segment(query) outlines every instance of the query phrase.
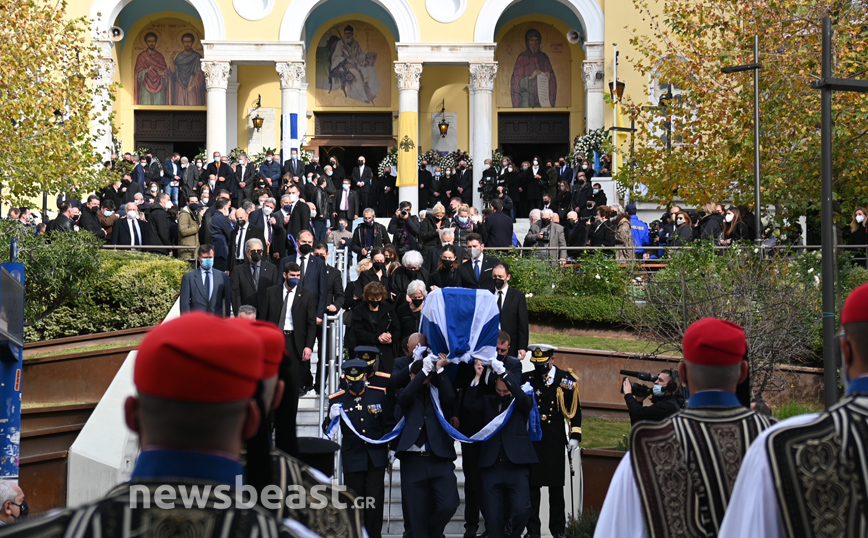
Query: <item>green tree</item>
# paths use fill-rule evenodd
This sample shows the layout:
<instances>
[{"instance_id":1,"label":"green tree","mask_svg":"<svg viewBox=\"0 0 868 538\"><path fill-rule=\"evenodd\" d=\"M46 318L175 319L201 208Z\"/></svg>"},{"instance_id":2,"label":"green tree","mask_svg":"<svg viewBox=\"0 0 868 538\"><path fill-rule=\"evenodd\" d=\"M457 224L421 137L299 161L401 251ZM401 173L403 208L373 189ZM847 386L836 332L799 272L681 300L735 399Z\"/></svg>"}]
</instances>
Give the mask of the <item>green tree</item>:
<instances>
[{"instance_id":1,"label":"green tree","mask_svg":"<svg viewBox=\"0 0 868 538\"><path fill-rule=\"evenodd\" d=\"M65 1L37 0L0 0L0 96L0 182L3 186L1 201L21 201L47 192L52 195L61 192L90 192L108 183L108 177L101 165L101 157L95 150L91 126L96 116L94 99L98 92L108 92L108 87L99 73L96 48L88 44L89 22L84 18L70 19L67 13ZM110 124L99 128L109 130Z\"/></svg>"},{"instance_id":2,"label":"green tree","mask_svg":"<svg viewBox=\"0 0 868 538\"><path fill-rule=\"evenodd\" d=\"M648 187L648 199L666 205L676 198L695 204L732 198L738 204L753 205L753 85L751 72L727 75L719 73L722 67L753 63L754 34L760 36L761 83L760 88L762 187L763 204L774 205L779 221L820 209L820 93L809 85L819 78L821 54L821 19L828 14L833 17L835 77L866 78L867 4L848 0L809 3L803 0L719 1L668 0L663 4L646 0L632 0L648 27L634 30L631 44L637 52L626 59L653 83L658 98L670 84L684 91L681 98L667 100L665 109L645 107L646 103L625 99L625 111L637 120L636 181ZM868 184L864 180L868 171L868 139L865 118L868 113L868 96L851 93L836 93L833 100L835 192L846 222L854 207L864 207L868 199ZM661 137L668 119L672 121L674 143L670 153ZM630 169L619 169L619 181L630 185Z\"/></svg>"}]
</instances>

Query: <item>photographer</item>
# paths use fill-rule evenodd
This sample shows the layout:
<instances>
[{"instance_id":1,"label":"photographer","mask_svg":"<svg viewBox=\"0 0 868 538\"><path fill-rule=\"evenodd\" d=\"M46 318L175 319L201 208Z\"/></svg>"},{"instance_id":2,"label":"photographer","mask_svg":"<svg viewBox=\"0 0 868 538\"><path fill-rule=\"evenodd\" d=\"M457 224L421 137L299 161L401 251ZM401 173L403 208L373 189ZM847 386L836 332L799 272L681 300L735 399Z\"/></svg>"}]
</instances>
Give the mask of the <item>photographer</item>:
<instances>
[{"instance_id":1,"label":"photographer","mask_svg":"<svg viewBox=\"0 0 868 538\"><path fill-rule=\"evenodd\" d=\"M678 387L678 383L672 370L662 370L652 388L653 395L651 397L652 405L647 407L642 405L647 396L633 396L632 384L626 377L623 382L623 388L624 398L629 410L631 426L640 421L657 421L662 420L680 411L680 406L675 395Z\"/></svg>"},{"instance_id":2,"label":"photographer","mask_svg":"<svg viewBox=\"0 0 868 538\"><path fill-rule=\"evenodd\" d=\"M407 201L402 201L391 220L387 230L393 237L393 243L397 249L399 256L403 256L407 251L414 250L420 250L419 243L420 222L416 216L411 214L412 208L412 204Z\"/></svg>"}]
</instances>

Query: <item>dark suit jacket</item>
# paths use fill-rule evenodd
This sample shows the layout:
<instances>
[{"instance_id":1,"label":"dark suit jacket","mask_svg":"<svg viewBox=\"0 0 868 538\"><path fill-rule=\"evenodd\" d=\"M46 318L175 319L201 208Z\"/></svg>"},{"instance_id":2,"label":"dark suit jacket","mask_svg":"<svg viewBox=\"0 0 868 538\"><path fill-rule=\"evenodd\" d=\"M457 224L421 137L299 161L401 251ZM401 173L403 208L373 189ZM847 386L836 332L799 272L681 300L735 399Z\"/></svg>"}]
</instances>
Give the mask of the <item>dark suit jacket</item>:
<instances>
[{"instance_id":1,"label":"dark suit jacket","mask_svg":"<svg viewBox=\"0 0 868 538\"><path fill-rule=\"evenodd\" d=\"M301 199L294 204L286 230L287 234L292 235L297 243L299 232L303 230L310 230L310 209L306 202Z\"/></svg>"},{"instance_id":2,"label":"dark suit jacket","mask_svg":"<svg viewBox=\"0 0 868 538\"><path fill-rule=\"evenodd\" d=\"M514 227L513 222L509 215L503 211L495 212L485 219L485 232L486 230L485 246L493 248L511 247Z\"/></svg>"},{"instance_id":3,"label":"dark suit jacket","mask_svg":"<svg viewBox=\"0 0 868 538\"><path fill-rule=\"evenodd\" d=\"M348 208L347 212L349 216L348 220L355 216L360 215L359 200L358 192L351 189L348 194L347 206ZM332 212L336 214L341 211L340 207L343 199L343 189L341 189L335 193L334 202L332 209ZM351 226L352 222L347 223Z\"/></svg>"},{"instance_id":4,"label":"dark suit jacket","mask_svg":"<svg viewBox=\"0 0 868 538\"><path fill-rule=\"evenodd\" d=\"M394 449L400 455L415 444L424 424L431 452L437 456L452 460L456 459L453 439L449 437L438 421L429 389L424 384L425 378L431 378L430 383L436 384L440 393L441 409L450 410L455 404L455 392L444 367L443 373L432 372L428 377L421 372L399 393L397 401L400 409L396 412L396 418L403 416L406 420L405 427Z\"/></svg>"},{"instance_id":5,"label":"dark suit jacket","mask_svg":"<svg viewBox=\"0 0 868 538\"><path fill-rule=\"evenodd\" d=\"M105 240L106 238L106 232L102 227L96 214L86 207L81 209L81 215L79 221L79 227L93 233L97 238Z\"/></svg>"},{"instance_id":6,"label":"dark suit jacket","mask_svg":"<svg viewBox=\"0 0 868 538\"><path fill-rule=\"evenodd\" d=\"M252 224L249 224L247 230L244 240L245 244L247 240L255 238L261 240L264 247L266 244L264 234L261 228ZM235 257L237 244L236 243L239 229L237 226L232 232L230 247L230 261L229 268L230 272L237 262ZM244 246L242 246L242 257L247 258L244 254Z\"/></svg>"},{"instance_id":7,"label":"dark suit jacket","mask_svg":"<svg viewBox=\"0 0 868 538\"><path fill-rule=\"evenodd\" d=\"M114 245L129 245L133 244L133 237L131 239L128 219L124 218L115 222L112 231L111 243ZM135 244L141 245L148 244L148 222L139 219L137 222L141 235L141 243L138 242L138 238L135 238Z\"/></svg>"},{"instance_id":8,"label":"dark suit jacket","mask_svg":"<svg viewBox=\"0 0 868 538\"><path fill-rule=\"evenodd\" d=\"M352 185L353 189L360 189L361 192L366 193L370 192L373 175L372 170L369 166L365 165L364 170L361 174L358 164L352 168ZM359 188L357 184L360 180L366 184L363 187Z\"/></svg>"},{"instance_id":9,"label":"dark suit jacket","mask_svg":"<svg viewBox=\"0 0 868 538\"><path fill-rule=\"evenodd\" d=\"M229 218L219 211L214 211L210 221L211 237L211 242L214 247L214 254L215 258L224 258L228 260L233 256L230 253L230 245L232 241L233 231L229 221Z\"/></svg>"},{"instance_id":10,"label":"dark suit jacket","mask_svg":"<svg viewBox=\"0 0 868 538\"><path fill-rule=\"evenodd\" d=\"M201 223L199 233L200 244L211 244L212 240L211 221L217 209L213 205L207 209L201 218Z\"/></svg>"},{"instance_id":11,"label":"dark suit jacket","mask_svg":"<svg viewBox=\"0 0 868 538\"><path fill-rule=\"evenodd\" d=\"M500 314L500 329L510 334L510 345L509 356L517 356L517 350L527 350L529 335L528 312L525 296L522 292L510 286L504 298ZM495 290L495 298L497 298L497 290Z\"/></svg>"},{"instance_id":12,"label":"dark suit jacket","mask_svg":"<svg viewBox=\"0 0 868 538\"><path fill-rule=\"evenodd\" d=\"M319 258L310 254L308 260L309 260L301 285L312 293L316 307L316 316L322 318L325 312L326 302L328 291L328 279L325 262ZM279 272L281 277L285 271L285 265L291 262L300 264L298 254L282 258L279 264Z\"/></svg>"},{"instance_id":13,"label":"dark suit jacket","mask_svg":"<svg viewBox=\"0 0 868 538\"><path fill-rule=\"evenodd\" d=\"M501 262L499 260L483 253L483 259L480 268L480 277L478 282L475 273L472 260L467 260L459 266L459 274L462 287L473 289L487 289L494 292L494 282L492 276L492 271L495 266Z\"/></svg>"},{"instance_id":14,"label":"dark suit jacket","mask_svg":"<svg viewBox=\"0 0 868 538\"><path fill-rule=\"evenodd\" d=\"M237 265L232 269L230 276L231 296L233 311L237 317L241 305L251 305L257 309L257 319L264 319L264 313L261 309L264 303L265 292L269 288L277 284L282 278L273 264L263 262L260 262L260 275L258 288L254 287L252 265L248 262Z\"/></svg>"},{"instance_id":15,"label":"dark suit jacket","mask_svg":"<svg viewBox=\"0 0 868 538\"><path fill-rule=\"evenodd\" d=\"M254 188L254 184L258 176L258 172L253 164L248 162L242 175L242 168L240 164L237 165L235 178L236 180L236 192L235 194L239 200L252 199ZM239 186L241 182L245 183L244 187Z\"/></svg>"},{"instance_id":16,"label":"dark suit jacket","mask_svg":"<svg viewBox=\"0 0 868 538\"><path fill-rule=\"evenodd\" d=\"M294 177L302 177L305 173L305 165L300 157L296 160L294 165L292 158L290 157L284 163L282 171L284 175L288 173Z\"/></svg>"},{"instance_id":17,"label":"dark suit jacket","mask_svg":"<svg viewBox=\"0 0 868 538\"><path fill-rule=\"evenodd\" d=\"M298 286L291 310L292 314L294 332L292 342L295 348L290 355L293 360L301 361L301 354L304 348L313 348L316 335L316 318L315 305L312 294L306 289ZM274 323L283 331L285 315L283 293L285 286L282 282L267 289L263 309L265 320Z\"/></svg>"},{"instance_id":18,"label":"dark suit jacket","mask_svg":"<svg viewBox=\"0 0 868 538\"><path fill-rule=\"evenodd\" d=\"M472 170L466 169L456 173L454 176L455 191L453 192L453 196L461 196L463 202L470 204L472 203ZM462 188L463 192L459 193L456 189Z\"/></svg>"},{"instance_id":19,"label":"dark suit jacket","mask_svg":"<svg viewBox=\"0 0 868 538\"><path fill-rule=\"evenodd\" d=\"M161 246L173 244L170 238L170 220L165 209L158 205L153 205L148 218L148 245ZM154 249L152 253L167 255L168 250Z\"/></svg>"},{"instance_id":20,"label":"dark suit jacket","mask_svg":"<svg viewBox=\"0 0 868 538\"><path fill-rule=\"evenodd\" d=\"M178 187L180 188L182 184L185 171L181 167L181 162L175 163L170 159L167 159L163 164L163 176L161 180L161 185L165 187L169 185L174 179L175 174L181 178L178 181ZM177 165L177 174L174 170L174 165Z\"/></svg>"},{"instance_id":21,"label":"dark suit jacket","mask_svg":"<svg viewBox=\"0 0 868 538\"><path fill-rule=\"evenodd\" d=\"M207 297L207 291L204 286L202 268L185 273L182 279L181 292L179 300L181 313L193 310L202 311L226 317L230 315L231 298L230 293L230 278L223 271L212 269L211 273L213 290L209 301Z\"/></svg>"},{"instance_id":22,"label":"dark suit jacket","mask_svg":"<svg viewBox=\"0 0 868 538\"><path fill-rule=\"evenodd\" d=\"M343 307L345 299L341 271L331 266L326 265L327 275L327 283L328 291L326 301L326 306L333 305L338 311Z\"/></svg>"},{"instance_id":23,"label":"dark suit jacket","mask_svg":"<svg viewBox=\"0 0 868 538\"><path fill-rule=\"evenodd\" d=\"M274 254L278 254L281 259L286 254L286 232L282 220L282 216L278 210L278 216L272 215L267 218L274 218L275 224L272 225L272 243L268 248L268 257L271 262L276 263L273 257ZM251 225L262 228L264 240L268 240L267 225L264 215L260 208L250 213L249 218Z\"/></svg>"},{"instance_id":24,"label":"dark suit jacket","mask_svg":"<svg viewBox=\"0 0 868 538\"><path fill-rule=\"evenodd\" d=\"M227 182L234 180L234 174L233 174L230 166L221 162L219 168L216 165L214 161L208 163L204 172L205 182L207 182L208 178L211 174L217 175L218 180L215 187L215 190L219 188L226 188L225 186L221 187L220 177L225 177ZM230 194L233 192L230 189Z\"/></svg>"},{"instance_id":25,"label":"dark suit jacket","mask_svg":"<svg viewBox=\"0 0 868 538\"><path fill-rule=\"evenodd\" d=\"M122 193L122 204L126 204L135 201L135 194L141 192L142 190L140 186L137 182L133 181L126 185L122 184L122 189L126 186L126 191ZM119 205L117 209L121 209L121 205Z\"/></svg>"},{"instance_id":26,"label":"dark suit jacket","mask_svg":"<svg viewBox=\"0 0 868 538\"><path fill-rule=\"evenodd\" d=\"M504 381L515 399L516 404L512 414L501 431L490 439L482 444L481 455L479 463L480 468L491 467L497 460L501 445L506 456L513 464L527 465L539 462L536 453L527 431L527 422L533 403L532 398L520 390L521 378L508 371L503 377ZM484 394L482 384L467 388L463 406L472 413L481 415L483 424L488 423L499 414L499 397L495 394Z\"/></svg>"}]
</instances>

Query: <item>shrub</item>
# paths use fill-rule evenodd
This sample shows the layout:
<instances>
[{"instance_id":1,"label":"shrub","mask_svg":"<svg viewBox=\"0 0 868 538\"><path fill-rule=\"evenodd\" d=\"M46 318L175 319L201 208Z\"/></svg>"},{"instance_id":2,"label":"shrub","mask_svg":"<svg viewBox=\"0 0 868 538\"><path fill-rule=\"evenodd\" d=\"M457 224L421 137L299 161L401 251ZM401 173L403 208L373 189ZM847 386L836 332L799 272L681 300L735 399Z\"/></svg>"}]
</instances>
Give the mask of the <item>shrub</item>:
<instances>
[{"instance_id":1,"label":"shrub","mask_svg":"<svg viewBox=\"0 0 868 538\"><path fill-rule=\"evenodd\" d=\"M568 321L574 323L589 322L612 323L621 323L623 320L621 304L621 299L614 301L610 296L583 296L579 297L567 296L534 296L527 298L529 317L537 320L556 321Z\"/></svg>"}]
</instances>

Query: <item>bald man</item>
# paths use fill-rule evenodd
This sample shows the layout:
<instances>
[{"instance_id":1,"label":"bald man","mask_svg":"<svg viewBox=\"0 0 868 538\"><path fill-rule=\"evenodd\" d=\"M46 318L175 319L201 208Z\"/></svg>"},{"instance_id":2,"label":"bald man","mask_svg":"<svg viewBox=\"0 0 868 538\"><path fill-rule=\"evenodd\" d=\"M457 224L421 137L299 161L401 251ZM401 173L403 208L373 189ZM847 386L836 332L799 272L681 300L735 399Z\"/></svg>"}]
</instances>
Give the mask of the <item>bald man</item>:
<instances>
[{"instance_id":1,"label":"bald man","mask_svg":"<svg viewBox=\"0 0 868 538\"><path fill-rule=\"evenodd\" d=\"M249 222L249 217L248 212L243 209L234 210L235 225L230 246L230 271L237 265L242 264L246 261L245 250L245 245L249 239L259 239L263 245L265 243L264 230L260 227L254 225Z\"/></svg>"}]
</instances>

